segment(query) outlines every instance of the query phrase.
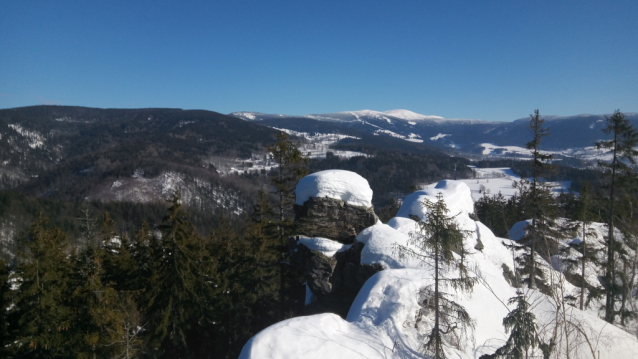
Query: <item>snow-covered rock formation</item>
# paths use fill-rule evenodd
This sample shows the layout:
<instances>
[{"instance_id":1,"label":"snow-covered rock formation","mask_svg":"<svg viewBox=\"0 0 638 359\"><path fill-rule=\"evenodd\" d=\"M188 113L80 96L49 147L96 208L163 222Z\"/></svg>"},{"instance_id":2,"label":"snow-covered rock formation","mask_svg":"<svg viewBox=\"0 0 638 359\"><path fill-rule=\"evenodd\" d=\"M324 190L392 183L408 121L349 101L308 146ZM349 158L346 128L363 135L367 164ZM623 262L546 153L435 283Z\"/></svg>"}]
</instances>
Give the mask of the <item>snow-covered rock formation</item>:
<instances>
[{"instance_id":1,"label":"snow-covered rock formation","mask_svg":"<svg viewBox=\"0 0 638 359\"><path fill-rule=\"evenodd\" d=\"M362 230L375 224L378 220L371 205L372 191L364 178L353 172L338 170L329 170L315 173L303 178L296 188L297 200L294 206L296 236L289 239L290 255L293 264L304 276L307 288L306 313L334 312L345 317L355 297L367 279L382 268L377 264L362 264L360 258L363 243L353 243L356 237Z\"/></svg>"},{"instance_id":2,"label":"snow-covered rock formation","mask_svg":"<svg viewBox=\"0 0 638 359\"><path fill-rule=\"evenodd\" d=\"M372 206L372 197L373 193L366 179L353 172L342 170L325 170L308 175L300 180L295 191L296 199L295 204L302 205L311 197L321 198L325 197L342 200L353 206L364 207L368 208Z\"/></svg>"},{"instance_id":3,"label":"snow-covered rock formation","mask_svg":"<svg viewBox=\"0 0 638 359\"><path fill-rule=\"evenodd\" d=\"M372 206L372 191L368 183L364 178L353 172L341 170L327 170L314 173L303 178L299 182L296 189L296 201L294 206L295 220L295 229L297 234L313 237L324 237L347 244L351 244L358 233L362 230L374 224L378 221Z\"/></svg>"},{"instance_id":4,"label":"snow-covered rock formation","mask_svg":"<svg viewBox=\"0 0 638 359\"><path fill-rule=\"evenodd\" d=\"M459 228L470 232L464 244L465 249L472 253L466 259L479 281L471 293L458 293L449 288L445 288L453 300L465 307L474 322L474 329L458 341L445 341L445 354L450 358L478 358L484 354L491 354L504 343L508 336L501 322L512 308L506 302L517 293L507 280L506 273L514 268L512 252L502 243L515 244L509 240L495 237L491 231L481 223L471 219L472 203L469 187L460 181L441 181L436 187L416 192L406 198L396 217L387 224L378 222L359 232L352 245L326 242L330 239L299 239L296 244L322 256L329 262L356 245L360 247L359 264L376 266L383 269L368 279L358 292L345 319L330 312L286 320L263 330L246 343L240 355L240 359L285 358L346 358L423 358L422 346L434 323L434 316L423 289L433 284L433 272L431 267L417 260L401 257L397 250L397 245L410 247L410 236L415 230L416 222L408 217L412 215L423 218L424 210L420 203L424 200L436 201L437 194L441 193ZM572 289L559 272L552 272L552 282L558 295L553 298L532 290L526 290L543 342L555 337L554 358L638 358L638 341L633 336L601 320L593 312L585 312L563 304L561 295ZM475 249L478 240L483 244L482 250ZM537 349L533 357L541 357ZM308 290L310 300L314 294ZM341 199L342 193L333 196ZM317 183L318 188L325 184Z\"/></svg>"}]
</instances>

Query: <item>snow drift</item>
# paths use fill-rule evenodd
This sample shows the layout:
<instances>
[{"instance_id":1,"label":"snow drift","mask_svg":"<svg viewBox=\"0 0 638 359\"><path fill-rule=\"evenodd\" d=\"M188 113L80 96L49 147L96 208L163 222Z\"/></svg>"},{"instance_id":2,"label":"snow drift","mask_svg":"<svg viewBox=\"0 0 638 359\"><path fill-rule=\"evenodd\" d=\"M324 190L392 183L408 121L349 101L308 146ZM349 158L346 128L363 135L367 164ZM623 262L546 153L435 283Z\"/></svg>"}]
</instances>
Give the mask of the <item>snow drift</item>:
<instances>
[{"instance_id":1,"label":"snow drift","mask_svg":"<svg viewBox=\"0 0 638 359\"><path fill-rule=\"evenodd\" d=\"M240 359L285 358L328 358L332 359L379 358L423 358L422 345L433 325L433 313L423 304L422 289L433 283L433 270L417 260L402 258L397 252L397 245L408 246L415 224L410 215L424 218L423 200L435 201L437 193L441 194L460 228L471 232L463 245L471 254L467 259L479 281L472 293L456 293L450 288L444 289L471 314L475 329L465 339L455 343L446 342L445 351L449 358L477 358L484 354L491 354L504 343L508 336L501 323L511 308L505 303L516 291L505 278L504 271L514 269L512 252L502 243L515 244L507 239L497 238L485 225L470 218L473 208L469 187L462 182L449 180L441 182L434 188L416 192L407 196L396 217L387 224L378 223L362 231L354 241L365 244L361 254L361 264L378 263L386 269L370 277L359 292L351 307L346 319L330 313L294 318L276 324L263 330L247 342L240 355ZM544 340L554 335L558 340L555 351L556 357L565 357L568 352L572 358L592 358L600 351L600 358L638 358L638 341L629 334L604 322L591 312L583 312L570 306L561 306L560 298L552 298L528 289L527 294ZM347 201L367 204L371 197L366 181L343 171L323 171L300 180L297 194L299 198L312 193L342 198L344 192L356 193L362 196ZM341 244L328 244L329 239L313 239L306 242L327 256L341 249ZM574 288L564 281L560 273L552 271L551 278L561 294L566 294ZM558 313L579 326L565 335L557 334L562 329L557 326ZM479 239L483 245L482 251L474 249ZM365 185L363 190L353 189L358 185Z\"/></svg>"}]
</instances>

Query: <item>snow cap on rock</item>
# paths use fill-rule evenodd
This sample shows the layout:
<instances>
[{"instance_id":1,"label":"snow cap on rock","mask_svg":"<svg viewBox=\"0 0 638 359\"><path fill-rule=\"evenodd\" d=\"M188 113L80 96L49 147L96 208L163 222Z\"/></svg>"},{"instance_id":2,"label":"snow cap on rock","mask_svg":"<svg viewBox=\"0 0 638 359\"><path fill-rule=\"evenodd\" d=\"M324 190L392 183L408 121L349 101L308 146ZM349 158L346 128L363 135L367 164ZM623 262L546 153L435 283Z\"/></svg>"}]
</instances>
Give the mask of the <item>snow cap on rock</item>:
<instances>
[{"instance_id":1,"label":"snow cap on rock","mask_svg":"<svg viewBox=\"0 0 638 359\"><path fill-rule=\"evenodd\" d=\"M409 218L410 215L414 215L424 220L427 209L422 206L421 202L427 199L432 202L436 202L436 196L440 191L449 210L449 214L453 216L461 213L468 214L474 212L474 204L471 195L471 191L468 185L464 182L451 180L442 180L435 187L417 191L405 197L404 201L397 214L397 217L402 217Z\"/></svg>"},{"instance_id":2,"label":"snow cap on rock","mask_svg":"<svg viewBox=\"0 0 638 359\"><path fill-rule=\"evenodd\" d=\"M372 206L372 191L367 180L356 173L350 171L340 170L325 170L308 175L300 180L295 190L296 200L295 204L302 205L311 197L317 197L321 198L325 197L342 200L349 205L364 207L368 208Z\"/></svg>"}]
</instances>

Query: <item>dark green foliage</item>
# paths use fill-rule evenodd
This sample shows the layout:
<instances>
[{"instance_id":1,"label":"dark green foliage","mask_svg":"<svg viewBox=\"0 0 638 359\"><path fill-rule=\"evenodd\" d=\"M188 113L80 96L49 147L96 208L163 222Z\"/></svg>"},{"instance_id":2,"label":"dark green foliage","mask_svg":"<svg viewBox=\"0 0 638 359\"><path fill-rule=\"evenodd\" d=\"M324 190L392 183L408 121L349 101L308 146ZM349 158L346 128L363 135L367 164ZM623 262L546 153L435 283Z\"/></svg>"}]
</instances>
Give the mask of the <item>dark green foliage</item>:
<instances>
[{"instance_id":1,"label":"dark green foliage","mask_svg":"<svg viewBox=\"0 0 638 359\"><path fill-rule=\"evenodd\" d=\"M500 193L490 196L484 195L475 202L475 213L480 221L488 227L497 237L508 238L510 228L516 223L525 219L519 196L514 196L507 198Z\"/></svg>"},{"instance_id":2,"label":"dark green foliage","mask_svg":"<svg viewBox=\"0 0 638 359\"><path fill-rule=\"evenodd\" d=\"M278 164L278 168L271 173L270 178L278 198L277 208L278 212L277 225L280 268L280 291L279 295L280 307L280 320L286 319L288 308L294 308L295 297L293 293L299 288L302 281L301 276L289 266L287 242L286 237L290 235L293 225L291 214L295 198L294 191L299 180L308 174L308 165L309 159L299 151L298 144L291 142L285 133L281 132L277 137L277 142L268 148L271 158Z\"/></svg>"},{"instance_id":3,"label":"dark green foliage","mask_svg":"<svg viewBox=\"0 0 638 359\"><path fill-rule=\"evenodd\" d=\"M8 357L9 353L8 349L10 342L9 320L7 308L9 308L11 299L10 295L9 268L1 257L0 260L0 357Z\"/></svg>"},{"instance_id":4,"label":"dark green foliage","mask_svg":"<svg viewBox=\"0 0 638 359\"><path fill-rule=\"evenodd\" d=\"M181 357L186 358L193 357L194 353L189 341L200 329L214 321L213 313L208 311L211 305L210 301L222 291L222 281L216 274L216 264L205 249L203 239L199 237L191 223L187 222L177 197L173 201L168 214L159 228L161 232L161 242L153 242L161 245L153 250L151 276L144 290L141 308L147 314L148 340L151 348L161 348L153 353L153 356Z\"/></svg>"},{"instance_id":5,"label":"dark green foliage","mask_svg":"<svg viewBox=\"0 0 638 359\"><path fill-rule=\"evenodd\" d=\"M549 188L541 177L547 166L546 162L553 157L540 151L541 138L549 136L548 130L544 125L544 119L540 117L539 110L535 110L534 114L530 116L530 129L533 135L532 140L527 143L527 148L531 151L532 161L532 176L530 181L523 179L517 184L519 191L519 199L522 204L523 211L531 220L531 224L527 227L525 236L518 241L529 248L521 247L515 248L522 252L516 259L518 265L517 269L523 283L533 289L538 288L549 294L549 289L545 282L543 273L539 267L539 260L536 255L540 254L547 261L557 250L557 244L555 239L560 237L560 233L555 230L557 214L556 204Z\"/></svg>"},{"instance_id":6,"label":"dark green foliage","mask_svg":"<svg viewBox=\"0 0 638 359\"><path fill-rule=\"evenodd\" d=\"M513 287L517 288L521 286L520 280L512 270L504 263L502 265L503 272L503 276L508 283Z\"/></svg>"},{"instance_id":7,"label":"dark green foliage","mask_svg":"<svg viewBox=\"0 0 638 359\"><path fill-rule=\"evenodd\" d=\"M20 285L13 298L14 306L10 312L13 329L11 352L20 357L33 358L43 358L66 357L71 353L71 344L67 338L68 332L71 327L72 309L69 305L68 298L70 291L71 266L67 258L67 243L64 233L58 228L49 226L46 219L42 216L32 225L26 244L26 251L19 254L19 263L16 269L15 277Z\"/></svg>"},{"instance_id":8,"label":"dark green foliage","mask_svg":"<svg viewBox=\"0 0 638 359\"><path fill-rule=\"evenodd\" d=\"M163 202L156 203L112 202L93 201L85 202L67 202L48 199L38 198L13 191L0 191L0 212L5 214L4 218L11 219L11 225L17 234L28 232L30 226L37 218L40 213L46 213L50 223L62 229L66 234L71 245L86 246L88 240L97 241L97 237L89 235L90 231L97 233L102 217L106 211L114 222L112 229L116 235L124 237L133 236L137 231L142 222L146 222L152 227L159 225L165 213L166 207ZM200 233L208 233L216 227L222 214L227 210L202 211L191 207L189 211L189 219ZM24 247L24 243L20 243L20 236L15 236L13 241L9 240L0 243L0 257L11 263L12 254ZM240 229L239 220L236 216L231 218L234 229ZM91 231L87 230L87 220L92 227Z\"/></svg>"},{"instance_id":9,"label":"dark green foliage","mask_svg":"<svg viewBox=\"0 0 638 359\"><path fill-rule=\"evenodd\" d=\"M550 257L558 252L558 244L556 240L564 234L557 230L557 207L549 188L542 183L538 183L533 193L531 184L523 178L517 185L519 189L519 200L523 210L523 214L531 218L526 228L526 233L518 242L524 246L513 246L514 250L520 253L515 259L517 266L516 270L522 283L531 288L539 289L546 294L550 294L550 289L546 282L544 274L540 267L541 258L548 262Z\"/></svg>"},{"instance_id":10,"label":"dark green foliage","mask_svg":"<svg viewBox=\"0 0 638 359\"><path fill-rule=\"evenodd\" d=\"M282 221L289 216L292 209L292 205L294 201L294 191L299 179L307 175L309 158L298 150L298 144L289 140L286 133L282 132L277 137L277 142L273 145L268 147L268 151L273 161L277 163L278 167L271 173L270 178L279 199L278 207L279 213L279 220Z\"/></svg>"},{"instance_id":11,"label":"dark green foliage","mask_svg":"<svg viewBox=\"0 0 638 359\"><path fill-rule=\"evenodd\" d=\"M535 321L535 316L530 310L530 306L522 292L517 291L517 295L509 299L508 305L517 304L516 308L508 313L508 314L503 320L503 325L505 329L510 335L506 343L492 355L484 355L479 358L483 359L509 358L518 359L522 359L527 357L529 349L532 349L539 345L539 340L536 332Z\"/></svg>"},{"instance_id":12,"label":"dark green foliage","mask_svg":"<svg viewBox=\"0 0 638 359\"><path fill-rule=\"evenodd\" d=\"M124 351L121 338L127 335L124 324L125 319L124 314L120 307L120 296L114 287L112 282L105 282L105 273L102 262L102 256L103 249L95 248L88 248L78 255L73 255L71 259L74 265L71 277L72 281L69 300L73 319L67 338L71 339L73 343L73 351L78 358L115 357Z\"/></svg>"},{"instance_id":13,"label":"dark green foliage","mask_svg":"<svg viewBox=\"0 0 638 359\"><path fill-rule=\"evenodd\" d=\"M451 337L455 343L463 339L467 328L473 328L473 323L469 315L462 306L450 299L448 294L442 291L444 282L456 290L471 291L477 279L470 275L464 260L467 253L464 249L464 241L468 233L458 228L454 216L450 216L448 209L441 193L438 193L436 203L426 200L421 204L428 209L423 219L414 216L410 217L417 222L418 230L410 239L410 244L418 248L419 252L403 246L398 247L400 256L417 258L434 268L434 288L426 288L421 294L425 296L428 303L433 303L434 315L434 326L424 346L424 351L438 359L446 357L443 348L444 337ZM458 277L454 278L444 277L444 268L452 266L458 271ZM460 261L455 260L454 253L460 254Z\"/></svg>"},{"instance_id":14,"label":"dark green foliage","mask_svg":"<svg viewBox=\"0 0 638 359\"><path fill-rule=\"evenodd\" d=\"M623 288L617 284L617 269L616 258L618 254L622 256L622 244L614 237L614 229L619 213L616 208L618 198L622 197L624 191L635 188L627 185L632 183L634 173L635 159L638 153L635 149L638 143L638 132L618 109L611 117L606 117L606 127L602 129L604 133L613 135L613 139L597 142L596 147L611 151L612 155L611 163L599 161L599 165L603 168L608 179L608 188L606 222L609 229L607 239L607 256L605 266L605 283L606 289L605 320L613 324L617 314L615 306L616 297L622 294Z\"/></svg>"},{"instance_id":15,"label":"dark green foliage","mask_svg":"<svg viewBox=\"0 0 638 359\"><path fill-rule=\"evenodd\" d=\"M593 247L588 246L590 240L594 239L594 232L589 228L590 224L595 218L592 212L593 201L592 194L589 188L589 184L586 182L581 191L577 203L573 219L578 222L576 228L582 240L579 246L582 255L580 261L580 293L579 308L583 310L591 298L591 296L597 292L596 290L592 291L585 280L585 270L587 263L599 264L597 251L592 249ZM589 289L588 301L585 300L585 293Z\"/></svg>"}]
</instances>

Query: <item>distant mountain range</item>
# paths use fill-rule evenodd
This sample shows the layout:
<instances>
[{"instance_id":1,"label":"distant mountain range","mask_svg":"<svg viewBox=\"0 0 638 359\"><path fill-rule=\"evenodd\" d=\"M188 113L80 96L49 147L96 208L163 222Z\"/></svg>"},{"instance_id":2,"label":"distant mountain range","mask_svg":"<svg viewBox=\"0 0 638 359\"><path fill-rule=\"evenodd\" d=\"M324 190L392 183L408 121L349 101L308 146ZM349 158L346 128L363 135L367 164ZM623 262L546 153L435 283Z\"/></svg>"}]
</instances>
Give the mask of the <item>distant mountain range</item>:
<instances>
[{"instance_id":1,"label":"distant mountain range","mask_svg":"<svg viewBox=\"0 0 638 359\"><path fill-rule=\"evenodd\" d=\"M328 132L341 129L344 133L353 130L381 136L389 136L442 149L477 154L501 155L505 154L516 155L518 151L506 148L511 147L523 148L531 138L528 118L519 119L512 122L493 122L469 119L446 119L442 117L422 115L406 110L394 110L382 112L367 110L322 114L316 114L304 116L291 116L279 114L266 114L254 112L237 112L228 114L249 121L256 121L271 127L284 128L302 132ZM542 149L549 151L572 153L577 149L594 146L596 141L610 137L601 131L605 124L605 115L594 115L583 114L572 116L544 116L551 136L542 139ZM638 128L638 113L625 113L626 117Z\"/></svg>"},{"instance_id":2,"label":"distant mountain range","mask_svg":"<svg viewBox=\"0 0 638 359\"><path fill-rule=\"evenodd\" d=\"M294 134L340 134L329 145L321 144L323 151L335 148L354 155L359 152L373 154L379 150L441 155L445 152L458 154L520 156L528 154L524 147L531 137L527 118L509 122L492 122L421 115L407 110L396 110L381 112L367 110L303 116L238 112L226 115L210 111L171 109L103 109L67 106L33 106L0 110L0 189L19 188L35 196L62 198L75 201L88 199L150 201L168 196L173 187L190 188L183 195L195 203L201 203L202 198L216 196L225 191L224 197L236 199L237 182L224 179L223 173L267 170L266 147L274 142L277 128L289 130ZM605 124L605 115L578 115L567 117L545 116L551 135L543 140L541 148L567 156L591 156L591 152L573 150L593 146L597 140L608 138L601 130ZM638 113L626 113L627 118L638 128ZM307 146L319 146L316 141L326 141L308 137Z\"/></svg>"}]
</instances>

